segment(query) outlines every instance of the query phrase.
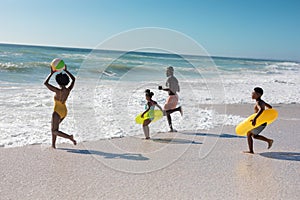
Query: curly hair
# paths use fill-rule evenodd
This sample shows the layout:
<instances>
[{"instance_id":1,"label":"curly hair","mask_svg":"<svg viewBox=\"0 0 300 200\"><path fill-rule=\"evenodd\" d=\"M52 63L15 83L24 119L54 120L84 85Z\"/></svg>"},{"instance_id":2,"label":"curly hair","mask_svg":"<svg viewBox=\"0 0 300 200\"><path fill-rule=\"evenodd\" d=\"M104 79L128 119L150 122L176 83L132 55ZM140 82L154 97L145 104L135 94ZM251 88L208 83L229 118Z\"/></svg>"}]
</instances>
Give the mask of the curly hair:
<instances>
[{"instance_id":1,"label":"curly hair","mask_svg":"<svg viewBox=\"0 0 300 200\"><path fill-rule=\"evenodd\" d=\"M56 78L56 81L59 85L64 86L68 85L70 81L69 76L67 74L59 73L58 75L57 73L55 80Z\"/></svg>"},{"instance_id":2,"label":"curly hair","mask_svg":"<svg viewBox=\"0 0 300 200\"><path fill-rule=\"evenodd\" d=\"M147 97L148 95L151 99L154 94L154 93L149 90L151 89L146 89L145 92Z\"/></svg>"}]
</instances>

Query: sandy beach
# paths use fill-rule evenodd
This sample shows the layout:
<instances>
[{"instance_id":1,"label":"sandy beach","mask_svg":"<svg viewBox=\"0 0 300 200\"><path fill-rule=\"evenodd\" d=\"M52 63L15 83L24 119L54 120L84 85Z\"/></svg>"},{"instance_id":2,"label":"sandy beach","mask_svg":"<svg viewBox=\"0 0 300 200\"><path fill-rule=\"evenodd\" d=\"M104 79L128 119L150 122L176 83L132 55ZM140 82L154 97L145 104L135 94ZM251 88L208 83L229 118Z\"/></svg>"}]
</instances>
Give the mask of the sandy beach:
<instances>
[{"instance_id":1,"label":"sandy beach","mask_svg":"<svg viewBox=\"0 0 300 200\"><path fill-rule=\"evenodd\" d=\"M300 137L299 133L300 123L299 112L300 106L296 104L287 105L282 104L274 106L279 112L279 117L276 122L266 128L262 134L275 140L273 146L269 151L266 143L255 140L254 145L255 155L245 154L241 152L248 149L245 137L236 136L233 126L220 127L207 131L183 131L176 133L152 133L152 141L143 140L143 135L80 143L76 147L67 142L63 144L58 144L56 151L45 145L35 145L13 148L0 148L0 199L140 199L278 199L300 199L300 150L299 145ZM252 112L253 105L247 104L227 105L225 112L246 117ZM219 112L225 108L221 104Z\"/></svg>"},{"instance_id":2,"label":"sandy beach","mask_svg":"<svg viewBox=\"0 0 300 200\"><path fill-rule=\"evenodd\" d=\"M199 200L300 200L300 12L300 1L161 1L157 0L145 1L70 1L66 0L20 1L7 1L1 1L0 62L0 200ZM246 119L255 112L259 115L251 123ZM264 112L260 110L264 107L277 109Z\"/></svg>"}]
</instances>

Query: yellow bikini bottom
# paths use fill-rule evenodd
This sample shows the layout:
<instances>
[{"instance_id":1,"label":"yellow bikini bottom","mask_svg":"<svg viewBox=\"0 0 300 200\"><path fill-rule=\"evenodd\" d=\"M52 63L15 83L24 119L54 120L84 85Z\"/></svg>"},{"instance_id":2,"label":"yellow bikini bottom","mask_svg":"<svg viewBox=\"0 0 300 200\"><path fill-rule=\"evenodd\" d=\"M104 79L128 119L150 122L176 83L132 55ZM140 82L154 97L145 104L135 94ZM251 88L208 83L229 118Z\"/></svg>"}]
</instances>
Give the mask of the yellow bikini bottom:
<instances>
[{"instance_id":1,"label":"yellow bikini bottom","mask_svg":"<svg viewBox=\"0 0 300 200\"><path fill-rule=\"evenodd\" d=\"M67 108L65 104L66 103L63 103L55 99L54 100L55 103L54 108L54 112L55 112L59 115L61 119L65 118L67 114Z\"/></svg>"}]
</instances>

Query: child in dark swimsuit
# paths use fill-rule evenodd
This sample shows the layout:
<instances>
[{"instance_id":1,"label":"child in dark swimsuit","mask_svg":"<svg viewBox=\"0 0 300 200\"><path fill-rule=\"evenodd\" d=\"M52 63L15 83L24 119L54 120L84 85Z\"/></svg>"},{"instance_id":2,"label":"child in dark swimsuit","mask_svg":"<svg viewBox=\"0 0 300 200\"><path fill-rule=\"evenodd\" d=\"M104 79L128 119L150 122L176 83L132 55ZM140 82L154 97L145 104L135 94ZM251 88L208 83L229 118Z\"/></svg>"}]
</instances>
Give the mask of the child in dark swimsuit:
<instances>
[{"instance_id":1,"label":"child in dark swimsuit","mask_svg":"<svg viewBox=\"0 0 300 200\"><path fill-rule=\"evenodd\" d=\"M152 96L155 94L148 89L145 91L146 101L147 99L147 104L145 105L146 109L142 114L141 116L142 118L146 115L149 115L147 119L144 120L143 124L143 128L144 134L146 139L150 139L149 131L149 126L148 126L154 118L154 109L156 105L162 112L162 108L157 104L157 102L152 100Z\"/></svg>"},{"instance_id":2,"label":"child in dark swimsuit","mask_svg":"<svg viewBox=\"0 0 300 200\"><path fill-rule=\"evenodd\" d=\"M249 151L245 151L244 153L249 153L253 154L254 153L253 148L253 141L252 137L256 139L258 139L264 141L268 143L268 149L271 148L272 144L273 144L273 140L265 137L261 135L259 135L265 128L267 126L266 122L258 127L253 129L247 133L247 138L249 149ZM254 108L255 113L257 113L255 117L252 121L252 125L255 126L257 118L262 114L266 107L270 109L272 108L272 106L262 100L261 97L263 94L263 89L258 87L256 87L253 92L252 95L252 99L254 99L256 100L256 104Z\"/></svg>"},{"instance_id":3,"label":"child in dark swimsuit","mask_svg":"<svg viewBox=\"0 0 300 200\"><path fill-rule=\"evenodd\" d=\"M47 88L52 91L55 92L54 100L55 104L54 107L54 111L52 115L51 132L52 130L52 147L55 148L56 138L58 136L65 138L66 138L72 141L75 146L76 144L76 140L74 140L73 135L69 135L60 131L59 130L59 125L67 115L67 108L65 104L66 101L69 95L71 90L73 89L75 81L75 77L68 71L66 66L65 65L65 70L66 74L60 73L56 75L56 82L59 84L60 88L58 88L50 84L49 81L55 71L53 71L51 67L51 72L47 78L46 79L44 83ZM72 81L69 87L66 86L70 83L69 77L71 77Z\"/></svg>"}]
</instances>

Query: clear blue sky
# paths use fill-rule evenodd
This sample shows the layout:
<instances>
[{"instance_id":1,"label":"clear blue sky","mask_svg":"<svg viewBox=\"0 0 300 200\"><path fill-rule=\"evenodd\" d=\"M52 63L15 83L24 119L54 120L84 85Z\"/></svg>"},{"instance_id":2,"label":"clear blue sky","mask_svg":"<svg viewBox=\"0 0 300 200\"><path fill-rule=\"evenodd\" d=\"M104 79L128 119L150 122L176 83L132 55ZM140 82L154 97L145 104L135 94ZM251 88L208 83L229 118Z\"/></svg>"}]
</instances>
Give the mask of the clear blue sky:
<instances>
[{"instance_id":1,"label":"clear blue sky","mask_svg":"<svg viewBox=\"0 0 300 200\"><path fill-rule=\"evenodd\" d=\"M120 32L135 28L148 27L159 27L173 29L188 35L202 45L211 55L260 58L287 59L300 61L300 1L296 0L193 0L187 1L163 0L38 0L0 0L0 11L0 43L40 44L55 46L94 47L99 43L111 36Z\"/></svg>"}]
</instances>

